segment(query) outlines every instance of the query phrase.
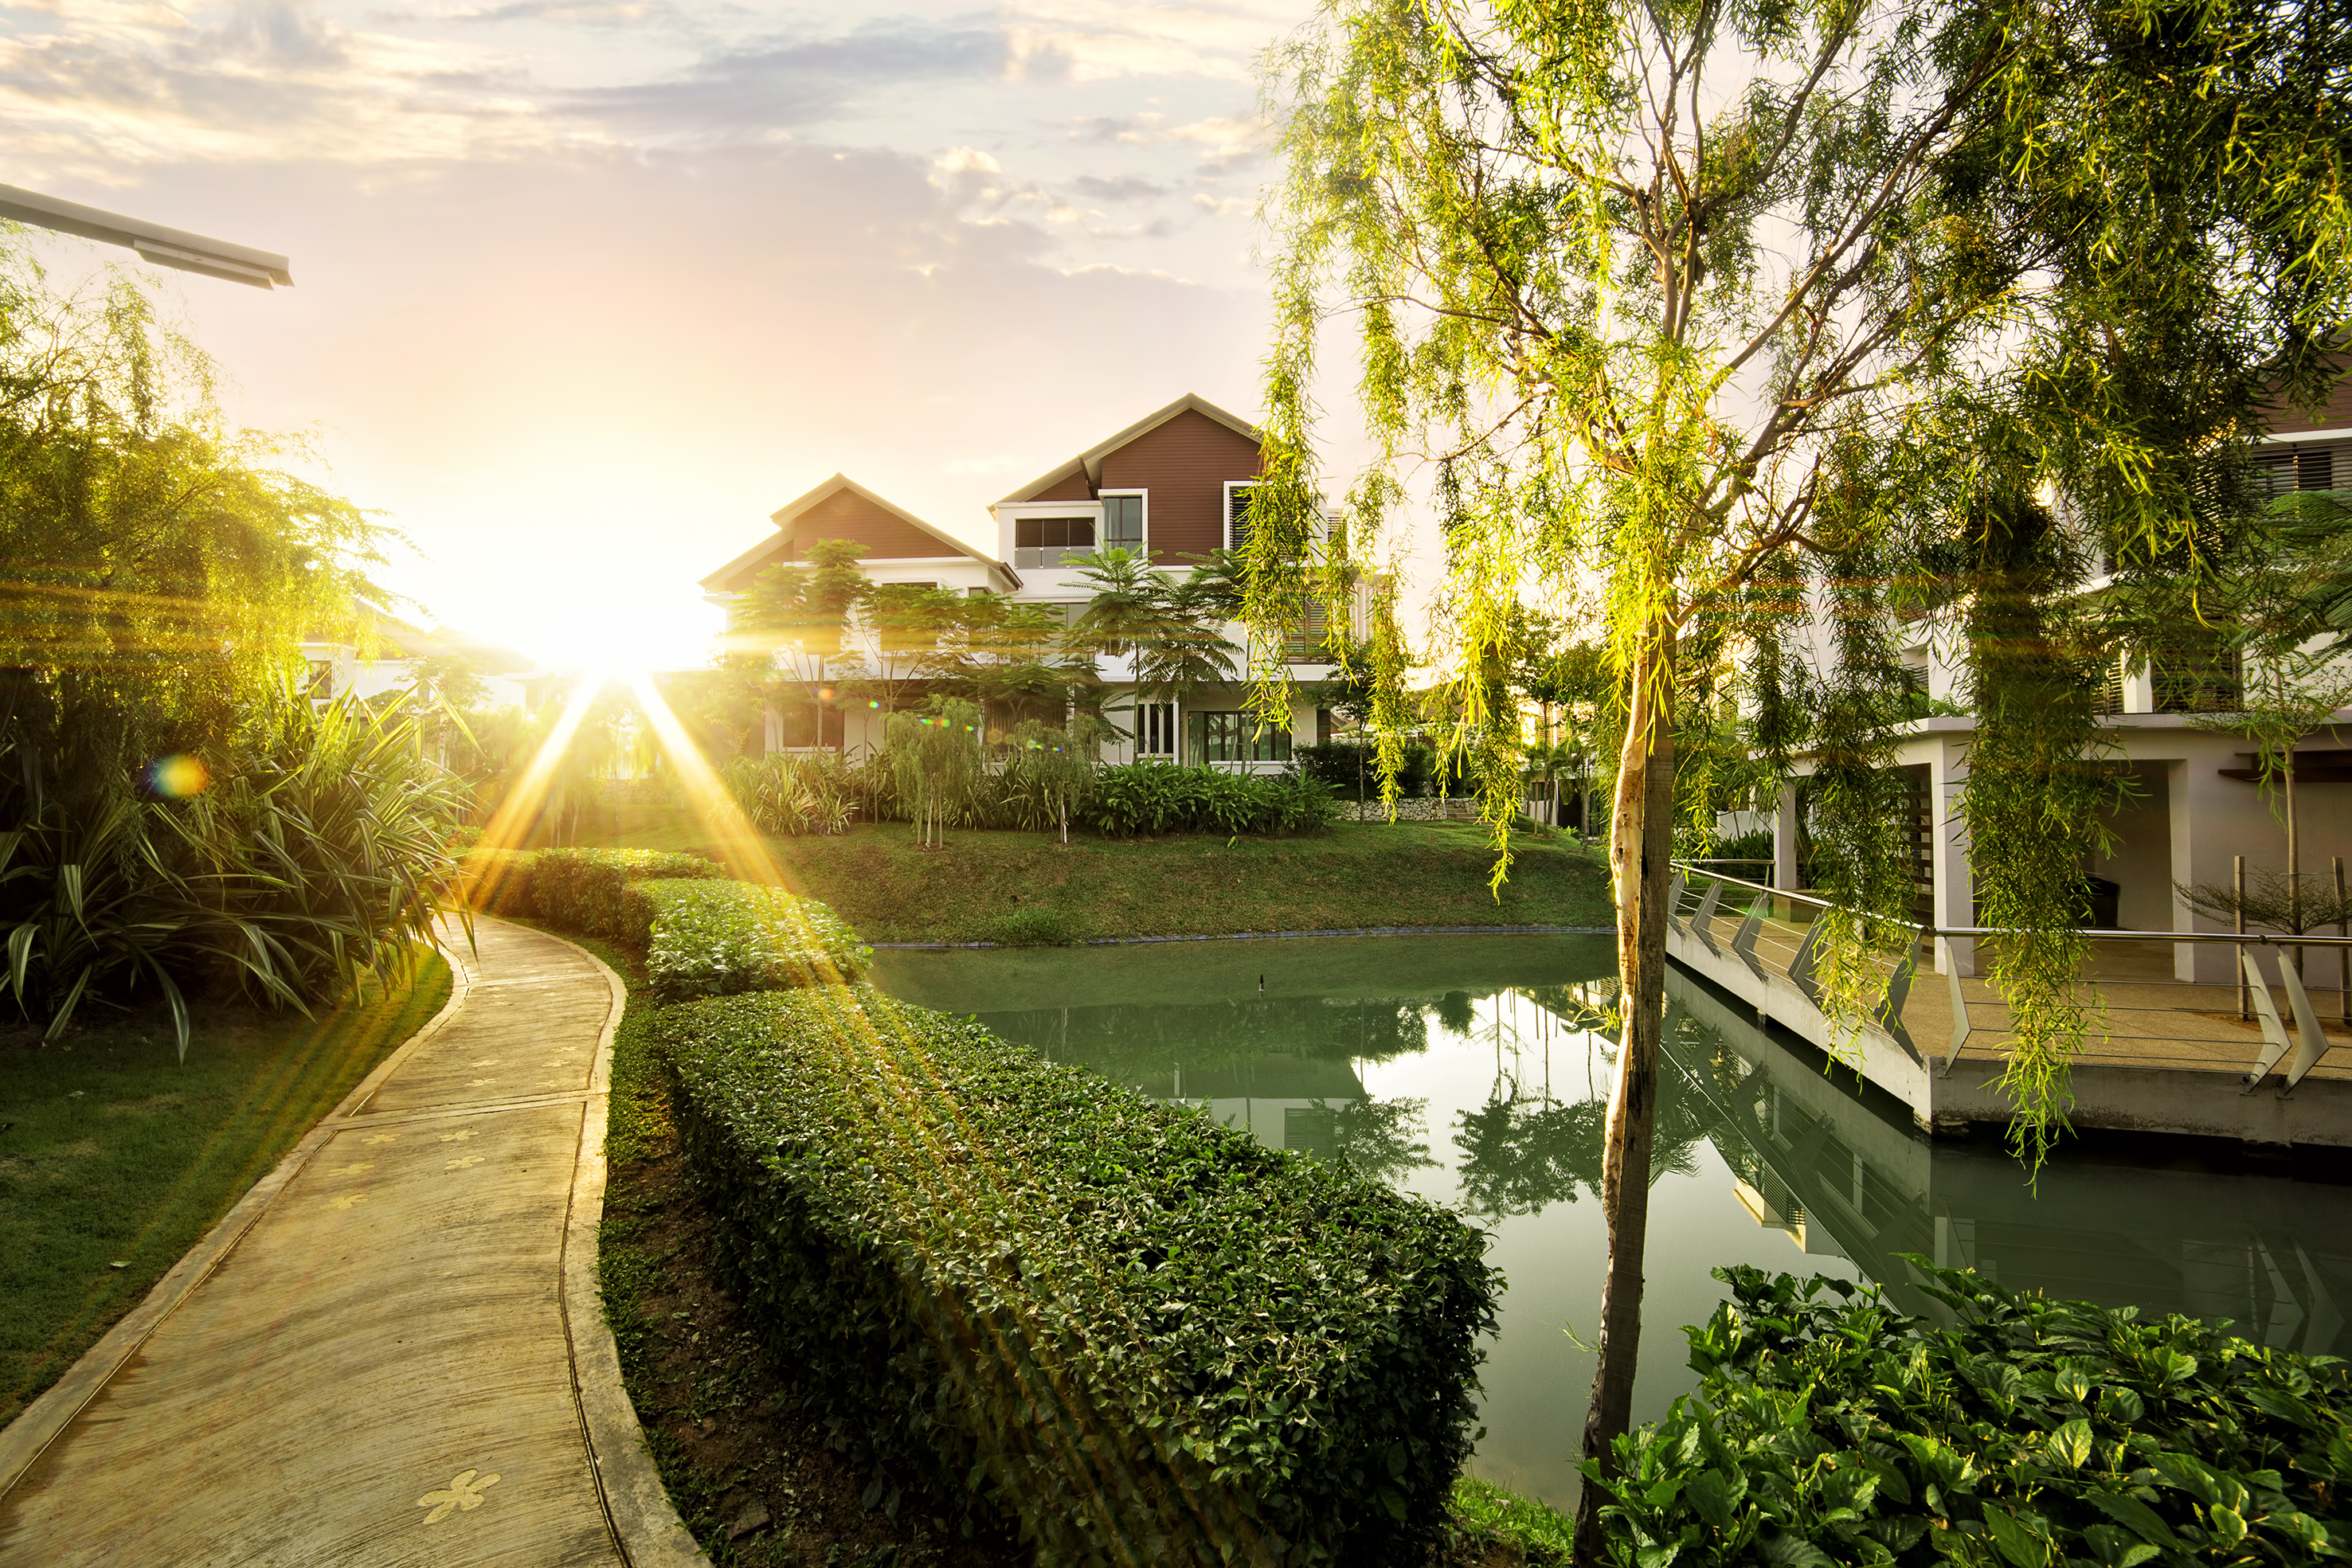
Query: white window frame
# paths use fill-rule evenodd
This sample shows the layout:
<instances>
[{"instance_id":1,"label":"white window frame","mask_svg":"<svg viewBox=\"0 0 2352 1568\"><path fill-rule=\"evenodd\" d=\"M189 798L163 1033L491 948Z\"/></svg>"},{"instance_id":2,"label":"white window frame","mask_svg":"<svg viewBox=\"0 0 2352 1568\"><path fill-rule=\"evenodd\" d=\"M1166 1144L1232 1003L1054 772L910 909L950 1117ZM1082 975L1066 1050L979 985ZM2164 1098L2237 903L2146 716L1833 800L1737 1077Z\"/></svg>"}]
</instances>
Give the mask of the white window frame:
<instances>
[{"instance_id":1,"label":"white window frame","mask_svg":"<svg viewBox=\"0 0 2352 1568\"><path fill-rule=\"evenodd\" d=\"M1255 488L1264 481L1252 479L1248 480L1229 480L1223 483L1223 506L1221 519L1221 531L1223 548L1230 549L1236 548L1233 534L1234 507L1234 492L1247 488Z\"/></svg>"},{"instance_id":2,"label":"white window frame","mask_svg":"<svg viewBox=\"0 0 2352 1568\"><path fill-rule=\"evenodd\" d=\"M1097 503L1119 497L1136 497L1142 502L1140 507L1142 537L1137 548L1139 555L1148 562L1150 553L1150 538L1149 488L1101 489L1097 496ZM1098 509L1095 549L1097 554L1116 547L1108 540L1108 509Z\"/></svg>"},{"instance_id":3,"label":"white window frame","mask_svg":"<svg viewBox=\"0 0 2352 1568\"><path fill-rule=\"evenodd\" d=\"M1139 700L1134 705L1135 720L1132 747L1137 758L1176 758L1181 756L1182 729L1180 704L1172 702L1147 702ZM1150 726L1146 714L1147 709L1164 709L1166 721L1164 738L1167 743L1165 749L1152 749L1146 747L1146 737Z\"/></svg>"}]
</instances>

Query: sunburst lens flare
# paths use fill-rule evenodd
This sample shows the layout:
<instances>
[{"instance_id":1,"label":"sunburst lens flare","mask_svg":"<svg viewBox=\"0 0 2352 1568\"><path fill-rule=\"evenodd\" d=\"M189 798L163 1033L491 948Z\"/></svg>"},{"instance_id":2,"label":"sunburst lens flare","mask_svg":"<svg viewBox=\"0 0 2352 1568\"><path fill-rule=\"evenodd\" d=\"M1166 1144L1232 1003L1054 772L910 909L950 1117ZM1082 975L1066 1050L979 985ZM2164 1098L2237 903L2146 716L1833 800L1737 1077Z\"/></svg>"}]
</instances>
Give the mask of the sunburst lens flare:
<instances>
[{"instance_id":1,"label":"sunburst lens flare","mask_svg":"<svg viewBox=\"0 0 2352 1568\"><path fill-rule=\"evenodd\" d=\"M742 880L771 887L783 888L784 880L761 837L647 675L641 673L630 676L629 685L662 751L677 773L690 808L718 841L731 871Z\"/></svg>"}]
</instances>

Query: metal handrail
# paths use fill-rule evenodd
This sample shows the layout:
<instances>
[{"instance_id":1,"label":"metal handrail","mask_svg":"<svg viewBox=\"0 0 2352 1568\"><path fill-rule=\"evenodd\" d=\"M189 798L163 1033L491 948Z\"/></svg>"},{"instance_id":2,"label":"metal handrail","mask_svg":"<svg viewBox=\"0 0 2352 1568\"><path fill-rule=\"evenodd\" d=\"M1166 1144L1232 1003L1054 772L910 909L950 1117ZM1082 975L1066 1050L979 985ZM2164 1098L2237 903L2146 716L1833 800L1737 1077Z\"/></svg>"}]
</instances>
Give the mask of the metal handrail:
<instances>
[{"instance_id":1,"label":"metal handrail","mask_svg":"<svg viewBox=\"0 0 2352 1568\"><path fill-rule=\"evenodd\" d=\"M2080 934L2093 939L2168 942L2219 942L2279 946L2352 946L2352 936L2263 933L2224 933L2166 931L2129 931L2082 927ZM2032 934L2017 927L1939 926L1895 916L1879 916L1888 924L1906 926L1927 936L1993 936ZM1791 890L1784 890L1708 871L1696 873L1715 881L1827 910L1841 907L1827 900ZM1706 862L1676 861L1670 864L1696 868Z\"/></svg>"}]
</instances>

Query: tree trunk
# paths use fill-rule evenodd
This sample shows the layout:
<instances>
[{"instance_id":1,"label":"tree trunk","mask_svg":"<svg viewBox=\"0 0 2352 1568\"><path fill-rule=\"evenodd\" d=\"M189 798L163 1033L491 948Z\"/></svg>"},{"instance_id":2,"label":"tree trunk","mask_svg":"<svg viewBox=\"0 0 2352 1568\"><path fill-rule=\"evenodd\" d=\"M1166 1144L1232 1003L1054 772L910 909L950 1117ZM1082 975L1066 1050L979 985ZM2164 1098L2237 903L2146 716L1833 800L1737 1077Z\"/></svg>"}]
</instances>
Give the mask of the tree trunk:
<instances>
[{"instance_id":1,"label":"tree trunk","mask_svg":"<svg viewBox=\"0 0 2352 1568\"><path fill-rule=\"evenodd\" d=\"M1675 758L1672 706L1675 653L1672 629L1666 627L1637 658L1612 812L1611 857L1617 905L1622 1035L1606 1126L1601 1199L1609 1235L1609 1255L1597 1340L1598 1360L1582 1453L1607 1479L1614 1476L1613 1441L1628 1430L1639 1346L1651 1161L1664 998L1664 979ZM1580 1568L1599 1568L1604 1561L1598 1511L1608 1498L1588 1477L1581 1487L1573 1552Z\"/></svg>"}]
</instances>

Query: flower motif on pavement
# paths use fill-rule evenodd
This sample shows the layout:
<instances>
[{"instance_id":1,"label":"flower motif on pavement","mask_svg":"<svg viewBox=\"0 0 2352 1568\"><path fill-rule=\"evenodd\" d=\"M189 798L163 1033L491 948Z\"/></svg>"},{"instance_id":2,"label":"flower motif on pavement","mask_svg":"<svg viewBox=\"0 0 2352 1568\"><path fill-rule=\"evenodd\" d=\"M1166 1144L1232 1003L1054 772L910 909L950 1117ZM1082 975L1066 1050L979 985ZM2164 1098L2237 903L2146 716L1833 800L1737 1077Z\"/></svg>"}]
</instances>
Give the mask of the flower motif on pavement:
<instances>
[{"instance_id":1,"label":"flower motif on pavement","mask_svg":"<svg viewBox=\"0 0 2352 1568\"><path fill-rule=\"evenodd\" d=\"M446 1161L445 1169L451 1172L463 1170L480 1164L484 1162L484 1156L477 1155L467 1155Z\"/></svg>"},{"instance_id":2,"label":"flower motif on pavement","mask_svg":"<svg viewBox=\"0 0 2352 1568\"><path fill-rule=\"evenodd\" d=\"M469 1139L476 1134L473 1129L466 1129L440 1135L439 1141L446 1143L461 1143Z\"/></svg>"},{"instance_id":3,"label":"flower motif on pavement","mask_svg":"<svg viewBox=\"0 0 2352 1568\"><path fill-rule=\"evenodd\" d=\"M380 1133L363 1139L364 1143L371 1145L383 1145L397 1141L399 1135L392 1133Z\"/></svg>"},{"instance_id":4,"label":"flower motif on pavement","mask_svg":"<svg viewBox=\"0 0 2352 1568\"><path fill-rule=\"evenodd\" d=\"M432 1490L416 1500L416 1506L430 1510L425 1520L425 1524L438 1523L453 1512L472 1511L486 1500L482 1493L502 1479L497 1474L484 1475L473 1468L457 1472L446 1488Z\"/></svg>"},{"instance_id":5,"label":"flower motif on pavement","mask_svg":"<svg viewBox=\"0 0 2352 1568\"><path fill-rule=\"evenodd\" d=\"M468 1081L467 1087L477 1087L493 1084L498 1081L493 1078L485 1077Z\"/></svg>"},{"instance_id":6,"label":"flower motif on pavement","mask_svg":"<svg viewBox=\"0 0 2352 1568\"><path fill-rule=\"evenodd\" d=\"M327 1200L327 1206L337 1210L348 1211L359 1203L364 1201L367 1195L363 1193L341 1195Z\"/></svg>"},{"instance_id":7,"label":"flower motif on pavement","mask_svg":"<svg viewBox=\"0 0 2352 1568\"><path fill-rule=\"evenodd\" d=\"M336 1167L330 1173L338 1176L356 1176L364 1174L375 1168L377 1161L357 1161Z\"/></svg>"}]
</instances>

